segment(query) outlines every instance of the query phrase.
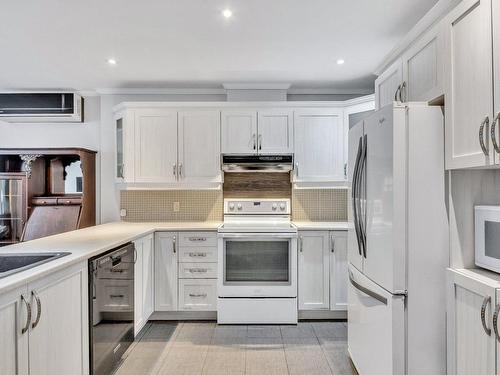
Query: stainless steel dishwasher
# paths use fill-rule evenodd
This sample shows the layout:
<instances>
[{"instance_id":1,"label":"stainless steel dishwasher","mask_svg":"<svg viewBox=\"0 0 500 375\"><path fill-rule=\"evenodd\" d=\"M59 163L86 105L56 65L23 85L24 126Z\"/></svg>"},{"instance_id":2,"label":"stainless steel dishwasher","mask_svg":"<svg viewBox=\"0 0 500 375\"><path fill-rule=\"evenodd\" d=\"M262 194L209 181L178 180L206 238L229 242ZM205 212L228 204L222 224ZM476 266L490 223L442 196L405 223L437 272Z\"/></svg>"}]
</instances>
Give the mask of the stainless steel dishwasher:
<instances>
[{"instance_id":1,"label":"stainless steel dishwasher","mask_svg":"<svg viewBox=\"0 0 500 375\"><path fill-rule=\"evenodd\" d=\"M123 354L134 340L134 266L136 259L136 251L132 242L89 260L89 308L90 352L90 375L109 375L120 361Z\"/></svg>"}]
</instances>

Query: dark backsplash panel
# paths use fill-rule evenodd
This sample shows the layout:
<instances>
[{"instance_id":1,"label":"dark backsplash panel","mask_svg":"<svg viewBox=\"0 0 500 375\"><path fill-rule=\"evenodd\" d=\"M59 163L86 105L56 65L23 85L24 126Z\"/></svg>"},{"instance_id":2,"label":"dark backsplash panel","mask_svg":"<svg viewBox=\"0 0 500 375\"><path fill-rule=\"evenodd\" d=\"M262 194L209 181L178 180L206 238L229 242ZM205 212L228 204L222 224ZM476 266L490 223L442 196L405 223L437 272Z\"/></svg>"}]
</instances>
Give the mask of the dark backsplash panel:
<instances>
[{"instance_id":1,"label":"dark backsplash panel","mask_svg":"<svg viewBox=\"0 0 500 375\"><path fill-rule=\"evenodd\" d=\"M251 173L225 173L223 188L224 198L291 198L292 194L292 185L290 181L290 175L287 173L263 173L253 172Z\"/></svg>"}]
</instances>

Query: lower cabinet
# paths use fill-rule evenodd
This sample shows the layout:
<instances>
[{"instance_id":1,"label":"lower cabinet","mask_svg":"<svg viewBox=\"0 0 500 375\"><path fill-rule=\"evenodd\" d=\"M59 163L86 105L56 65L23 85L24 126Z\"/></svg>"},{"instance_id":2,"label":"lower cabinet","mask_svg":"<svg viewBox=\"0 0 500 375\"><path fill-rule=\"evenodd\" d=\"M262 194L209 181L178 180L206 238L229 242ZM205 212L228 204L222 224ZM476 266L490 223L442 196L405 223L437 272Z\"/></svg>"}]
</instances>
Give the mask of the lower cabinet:
<instances>
[{"instance_id":1,"label":"lower cabinet","mask_svg":"<svg viewBox=\"0 0 500 375\"><path fill-rule=\"evenodd\" d=\"M147 322L154 310L154 297L153 293L154 289L154 237L152 234L133 242L136 250L136 261L134 267L135 280L134 287L134 332L136 336Z\"/></svg>"},{"instance_id":2,"label":"lower cabinet","mask_svg":"<svg viewBox=\"0 0 500 375\"><path fill-rule=\"evenodd\" d=\"M347 231L331 231L330 236L330 310L347 310L348 271L347 248Z\"/></svg>"},{"instance_id":3,"label":"lower cabinet","mask_svg":"<svg viewBox=\"0 0 500 375\"><path fill-rule=\"evenodd\" d=\"M183 311L215 311L217 304L217 279L179 279L179 310Z\"/></svg>"},{"instance_id":4,"label":"lower cabinet","mask_svg":"<svg viewBox=\"0 0 500 375\"><path fill-rule=\"evenodd\" d=\"M89 369L88 354L89 345L88 338L87 264L85 262L34 281L24 286L4 294L0 295L0 330L2 334L2 344L0 348L1 374L14 375L38 374L42 375L55 374L88 374Z\"/></svg>"},{"instance_id":5,"label":"lower cabinet","mask_svg":"<svg viewBox=\"0 0 500 375\"><path fill-rule=\"evenodd\" d=\"M298 290L299 310L334 310L345 311L347 307L347 231L299 231L298 270Z\"/></svg>"},{"instance_id":6,"label":"lower cabinet","mask_svg":"<svg viewBox=\"0 0 500 375\"><path fill-rule=\"evenodd\" d=\"M499 356L497 353L500 349L497 323L495 317L500 309L500 278L493 279L483 276L477 272L466 270L449 270L447 272L447 331L448 339L447 346L448 354L447 375L454 375L470 374L479 375L491 375L496 374L496 369Z\"/></svg>"},{"instance_id":7,"label":"lower cabinet","mask_svg":"<svg viewBox=\"0 0 500 375\"><path fill-rule=\"evenodd\" d=\"M154 269L154 281L155 311L177 311L178 293L178 280L177 276L178 258L178 234L171 232L159 232L155 234Z\"/></svg>"}]
</instances>

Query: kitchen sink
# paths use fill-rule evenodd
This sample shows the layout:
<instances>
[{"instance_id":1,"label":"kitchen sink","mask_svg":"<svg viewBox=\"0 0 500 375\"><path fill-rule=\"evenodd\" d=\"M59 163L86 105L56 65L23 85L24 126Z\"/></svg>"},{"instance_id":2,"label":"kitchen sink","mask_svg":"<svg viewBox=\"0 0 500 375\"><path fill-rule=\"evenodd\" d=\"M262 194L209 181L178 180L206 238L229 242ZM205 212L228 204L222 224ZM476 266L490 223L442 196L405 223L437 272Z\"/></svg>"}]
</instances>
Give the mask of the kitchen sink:
<instances>
[{"instance_id":1,"label":"kitchen sink","mask_svg":"<svg viewBox=\"0 0 500 375\"><path fill-rule=\"evenodd\" d=\"M23 271L51 261L65 256L71 254L70 252L51 252L47 253L0 253L0 278L6 277L15 273Z\"/></svg>"}]
</instances>

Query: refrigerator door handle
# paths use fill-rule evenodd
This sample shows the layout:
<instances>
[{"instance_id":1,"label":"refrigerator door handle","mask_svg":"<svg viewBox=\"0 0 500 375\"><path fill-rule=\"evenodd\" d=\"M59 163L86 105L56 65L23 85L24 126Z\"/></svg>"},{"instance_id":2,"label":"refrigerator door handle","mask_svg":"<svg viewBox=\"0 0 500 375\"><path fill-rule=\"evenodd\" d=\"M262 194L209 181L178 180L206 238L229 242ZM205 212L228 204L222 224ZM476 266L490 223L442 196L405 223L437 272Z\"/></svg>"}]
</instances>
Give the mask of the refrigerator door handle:
<instances>
[{"instance_id":1,"label":"refrigerator door handle","mask_svg":"<svg viewBox=\"0 0 500 375\"><path fill-rule=\"evenodd\" d=\"M388 303L387 298L365 287L360 284L355 280L352 273L349 269L349 279L351 283L355 288L373 298L387 306Z\"/></svg>"},{"instance_id":2,"label":"refrigerator door handle","mask_svg":"<svg viewBox=\"0 0 500 375\"><path fill-rule=\"evenodd\" d=\"M352 190L352 194L353 216L354 224L356 235L359 255L362 255L361 240L359 224L358 215L358 193L357 195L358 187L358 178L359 164L361 156L362 148L362 137L360 137L359 141L357 154L353 173Z\"/></svg>"},{"instance_id":3,"label":"refrigerator door handle","mask_svg":"<svg viewBox=\"0 0 500 375\"><path fill-rule=\"evenodd\" d=\"M361 158L360 161L359 177L359 181L360 199L359 197L360 204L358 218L359 216L359 222L360 234L364 258L368 257L367 256L366 231L366 189L367 188L363 189L363 183L366 179L363 177L366 172L367 152L367 136L366 133L363 137Z\"/></svg>"}]
</instances>

